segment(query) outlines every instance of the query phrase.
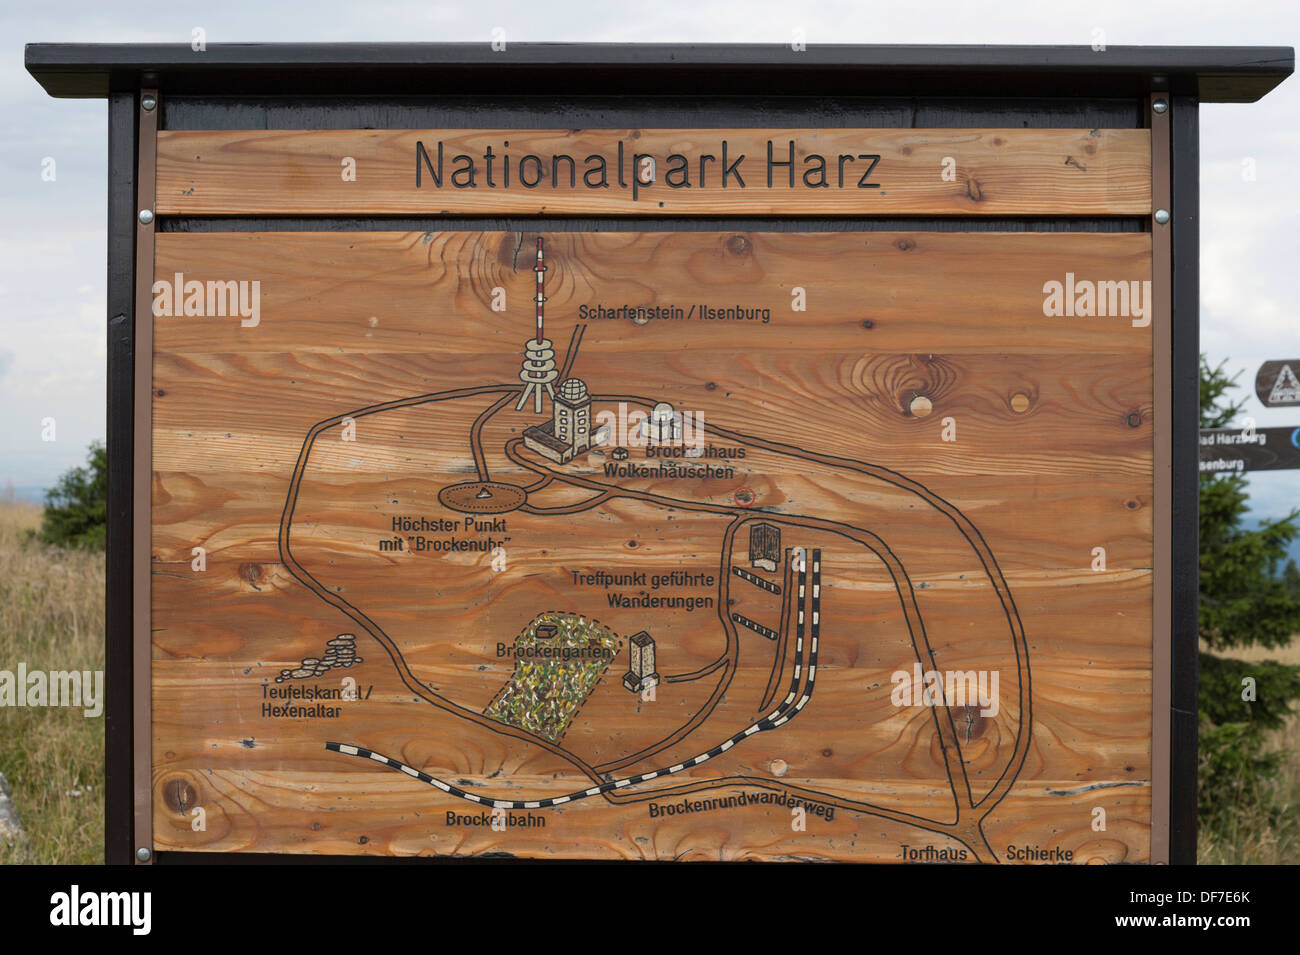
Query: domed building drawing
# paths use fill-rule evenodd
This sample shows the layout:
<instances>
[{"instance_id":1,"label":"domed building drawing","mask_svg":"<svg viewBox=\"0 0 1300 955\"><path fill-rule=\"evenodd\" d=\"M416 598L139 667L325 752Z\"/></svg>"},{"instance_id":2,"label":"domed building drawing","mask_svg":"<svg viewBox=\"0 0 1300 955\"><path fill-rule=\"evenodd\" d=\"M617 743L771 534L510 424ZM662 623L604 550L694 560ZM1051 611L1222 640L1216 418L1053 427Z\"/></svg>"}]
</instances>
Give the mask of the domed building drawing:
<instances>
[{"instance_id":1,"label":"domed building drawing","mask_svg":"<svg viewBox=\"0 0 1300 955\"><path fill-rule=\"evenodd\" d=\"M578 453L591 448L591 399L584 380L569 377L559 384L552 399L553 415L549 422L523 430L523 439L526 446L554 462L562 464L572 460Z\"/></svg>"},{"instance_id":2,"label":"domed building drawing","mask_svg":"<svg viewBox=\"0 0 1300 955\"><path fill-rule=\"evenodd\" d=\"M655 405L649 417L641 421L641 434L652 444L667 444L682 441L682 423L681 416L674 409L671 403L662 401Z\"/></svg>"},{"instance_id":3,"label":"domed building drawing","mask_svg":"<svg viewBox=\"0 0 1300 955\"><path fill-rule=\"evenodd\" d=\"M576 378L569 378L562 382L553 400L554 412L553 419L555 436L560 440L569 442L573 454L590 448L590 410L591 400L584 381Z\"/></svg>"}]
</instances>

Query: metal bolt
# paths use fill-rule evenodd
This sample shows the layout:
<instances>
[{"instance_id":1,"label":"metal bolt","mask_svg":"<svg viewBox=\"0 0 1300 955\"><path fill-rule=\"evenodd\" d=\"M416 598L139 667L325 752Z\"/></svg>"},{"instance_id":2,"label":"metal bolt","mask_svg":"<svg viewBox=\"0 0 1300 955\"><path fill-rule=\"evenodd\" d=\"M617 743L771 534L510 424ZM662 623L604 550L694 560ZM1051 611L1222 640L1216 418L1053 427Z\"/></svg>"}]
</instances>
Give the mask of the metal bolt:
<instances>
[{"instance_id":1,"label":"metal bolt","mask_svg":"<svg viewBox=\"0 0 1300 955\"><path fill-rule=\"evenodd\" d=\"M141 847L137 849L136 856L137 860L142 863L151 861L152 855L150 848L145 847Z\"/></svg>"},{"instance_id":2,"label":"metal bolt","mask_svg":"<svg viewBox=\"0 0 1300 955\"><path fill-rule=\"evenodd\" d=\"M1163 225L1169 223L1171 216L1167 210L1163 209L1159 209L1154 213L1154 218L1157 223Z\"/></svg>"},{"instance_id":3,"label":"metal bolt","mask_svg":"<svg viewBox=\"0 0 1300 955\"><path fill-rule=\"evenodd\" d=\"M151 210L145 209L140 212L138 218L140 223L146 225L152 223L154 219L154 215Z\"/></svg>"},{"instance_id":4,"label":"metal bolt","mask_svg":"<svg viewBox=\"0 0 1300 955\"><path fill-rule=\"evenodd\" d=\"M157 103L156 98L151 95L145 95L141 101L142 108L147 111L151 111L156 107Z\"/></svg>"},{"instance_id":5,"label":"metal bolt","mask_svg":"<svg viewBox=\"0 0 1300 955\"><path fill-rule=\"evenodd\" d=\"M1152 105L1152 109L1155 113L1162 114L1168 110L1168 103L1164 100L1156 100Z\"/></svg>"}]
</instances>

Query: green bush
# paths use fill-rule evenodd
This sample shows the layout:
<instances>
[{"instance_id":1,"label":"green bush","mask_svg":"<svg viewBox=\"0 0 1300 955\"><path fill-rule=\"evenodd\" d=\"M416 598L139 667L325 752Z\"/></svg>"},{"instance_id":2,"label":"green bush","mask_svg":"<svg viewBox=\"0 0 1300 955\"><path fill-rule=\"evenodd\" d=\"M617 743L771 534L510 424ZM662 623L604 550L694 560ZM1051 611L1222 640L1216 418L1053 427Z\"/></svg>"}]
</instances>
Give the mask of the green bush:
<instances>
[{"instance_id":1,"label":"green bush","mask_svg":"<svg viewBox=\"0 0 1300 955\"><path fill-rule=\"evenodd\" d=\"M93 441L89 448L87 465L67 471L54 487L46 492L42 527L36 536L43 542L60 546L102 551L105 545L106 531L107 487L106 478L107 460L105 446Z\"/></svg>"}]
</instances>

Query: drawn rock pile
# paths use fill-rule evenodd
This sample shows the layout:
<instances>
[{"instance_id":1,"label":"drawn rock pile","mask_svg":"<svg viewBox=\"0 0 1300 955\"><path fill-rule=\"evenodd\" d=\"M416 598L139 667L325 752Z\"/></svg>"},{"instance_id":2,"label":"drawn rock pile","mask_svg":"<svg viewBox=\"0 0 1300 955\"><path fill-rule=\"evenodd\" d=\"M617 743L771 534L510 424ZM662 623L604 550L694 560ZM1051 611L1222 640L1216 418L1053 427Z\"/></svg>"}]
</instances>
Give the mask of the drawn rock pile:
<instances>
[{"instance_id":1,"label":"drawn rock pile","mask_svg":"<svg viewBox=\"0 0 1300 955\"><path fill-rule=\"evenodd\" d=\"M322 658L304 658L298 668L283 669L274 682L281 683L289 679L305 679L322 677L332 669L341 668L348 668L365 661L356 655L355 634L341 634L327 642L327 648Z\"/></svg>"}]
</instances>

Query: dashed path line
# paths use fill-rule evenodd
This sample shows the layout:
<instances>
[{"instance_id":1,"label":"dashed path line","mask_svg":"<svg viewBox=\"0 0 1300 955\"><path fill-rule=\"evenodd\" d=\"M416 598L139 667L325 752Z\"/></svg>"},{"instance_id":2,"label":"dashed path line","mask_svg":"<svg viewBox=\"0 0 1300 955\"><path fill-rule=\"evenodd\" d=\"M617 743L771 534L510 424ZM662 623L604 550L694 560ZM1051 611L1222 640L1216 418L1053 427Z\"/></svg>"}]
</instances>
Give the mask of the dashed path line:
<instances>
[{"instance_id":1,"label":"dashed path line","mask_svg":"<svg viewBox=\"0 0 1300 955\"><path fill-rule=\"evenodd\" d=\"M771 582L748 571L742 568L733 566L732 570L734 574L742 579L771 593L779 595L781 592L781 588L778 584Z\"/></svg>"},{"instance_id":2,"label":"dashed path line","mask_svg":"<svg viewBox=\"0 0 1300 955\"><path fill-rule=\"evenodd\" d=\"M759 634L769 640L773 641L777 640L779 636L778 632L739 613L733 612L730 617L735 622Z\"/></svg>"}]
</instances>

